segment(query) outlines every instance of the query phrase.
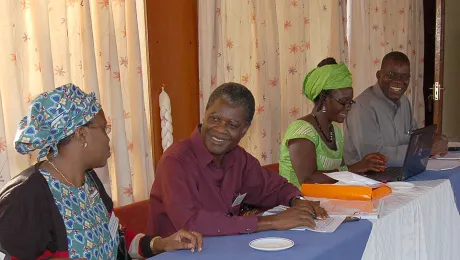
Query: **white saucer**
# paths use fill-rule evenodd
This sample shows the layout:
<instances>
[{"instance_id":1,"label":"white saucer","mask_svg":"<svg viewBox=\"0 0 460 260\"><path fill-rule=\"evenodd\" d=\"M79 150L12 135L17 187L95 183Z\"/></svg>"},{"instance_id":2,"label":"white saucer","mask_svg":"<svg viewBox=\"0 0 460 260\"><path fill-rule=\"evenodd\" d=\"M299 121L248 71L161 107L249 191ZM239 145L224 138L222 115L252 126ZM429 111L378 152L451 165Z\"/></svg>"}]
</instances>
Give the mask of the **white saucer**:
<instances>
[{"instance_id":1,"label":"white saucer","mask_svg":"<svg viewBox=\"0 0 460 260\"><path fill-rule=\"evenodd\" d=\"M284 238L276 237L265 237L267 238L262 238L256 239L250 242L249 246L255 249L265 251L277 251L284 250L290 248L294 246L294 242L292 240Z\"/></svg>"},{"instance_id":2,"label":"white saucer","mask_svg":"<svg viewBox=\"0 0 460 260\"><path fill-rule=\"evenodd\" d=\"M390 187L393 190L412 189L415 185L413 183L407 182L395 181L397 182L389 182L385 184Z\"/></svg>"}]
</instances>

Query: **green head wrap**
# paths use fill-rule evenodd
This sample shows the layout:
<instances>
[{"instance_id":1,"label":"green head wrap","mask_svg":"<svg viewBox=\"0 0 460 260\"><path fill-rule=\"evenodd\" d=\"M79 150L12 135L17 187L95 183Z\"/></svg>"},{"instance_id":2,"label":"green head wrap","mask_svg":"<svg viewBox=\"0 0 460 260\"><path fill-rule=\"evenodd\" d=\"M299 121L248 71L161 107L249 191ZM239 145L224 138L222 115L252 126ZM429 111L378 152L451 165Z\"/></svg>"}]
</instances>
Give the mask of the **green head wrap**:
<instances>
[{"instance_id":1,"label":"green head wrap","mask_svg":"<svg viewBox=\"0 0 460 260\"><path fill-rule=\"evenodd\" d=\"M350 72L343 62L338 63L340 64L334 64L318 67L309 72L305 78L303 84L303 91L305 95L309 100L314 101L319 94L320 94L322 90L329 90L345 88L352 87L352 80Z\"/></svg>"}]
</instances>

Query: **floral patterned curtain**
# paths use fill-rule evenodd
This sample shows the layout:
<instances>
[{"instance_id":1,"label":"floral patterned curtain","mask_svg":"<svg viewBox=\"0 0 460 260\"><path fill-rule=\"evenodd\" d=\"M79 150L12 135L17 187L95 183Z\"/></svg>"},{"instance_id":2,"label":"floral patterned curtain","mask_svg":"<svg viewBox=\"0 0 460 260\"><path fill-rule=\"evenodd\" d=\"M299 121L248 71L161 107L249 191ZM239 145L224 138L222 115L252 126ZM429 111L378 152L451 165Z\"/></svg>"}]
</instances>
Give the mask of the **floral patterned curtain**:
<instances>
[{"instance_id":1,"label":"floral patterned curtain","mask_svg":"<svg viewBox=\"0 0 460 260\"><path fill-rule=\"evenodd\" d=\"M423 110L423 2L415 0L240 0L199 0L199 64L201 117L203 115L208 97L215 87L225 82L232 81L242 83L251 90L256 100L256 113L251 127L240 145L265 164L278 161L280 141L289 124L296 119L310 112L313 104L302 95L302 83L306 74L318 64L323 58L331 56L338 61L344 61L353 73L353 84L355 96L376 82L375 74L384 55L391 50L399 50L407 53L411 60L412 78L410 87L407 94L414 105L414 112L419 122L423 123L424 108Z\"/></svg>"},{"instance_id":2,"label":"floral patterned curtain","mask_svg":"<svg viewBox=\"0 0 460 260\"><path fill-rule=\"evenodd\" d=\"M96 1L84 0L0 0L0 31L0 69L0 188L10 179L35 162L35 156L23 156L15 151L13 143L17 122L26 115L28 104L33 97L40 93L70 82L82 87L87 92L94 91L101 102L109 123L112 124L111 142L112 154L107 167L97 170L107 190L117 205L123 205L147 198L154 176L150 142L148 88L146 70L146 45L143 1L105 0Z\"/></svg>"},{"instance_id":3,"label":"floral patterned curtain","mask_svg":"<svg viewBox=\"0 0 460 260\"><path fill-rule=\"evenodd\" d=\"M260 160L262 164L268 164L279 160L279 146L285 130L292 121L310 112L313 106L302 94L302 82L307 72L313 68L324 58L330 56L342 61L347 58L347 43L345 35L346 22L346 7L341 1L333 0L284 1L262 0L237 1L231 0L199 0L199 34L200 90L201 112L203 116L208 97L215 87L225 82L232 81L242 83L251 90L256 100L256 114L248 133L240 145Z\"/></svg>"},{"instance_id":4,"label":"floral patterned curtain","mask_svg":"<svg viewBox=\"0 0 460 260\"><path fill-rule=\"evenodd\" d=\"M382 59L386 53L393 51L400 51L404 53L409 57L411 64L411 79L409 87L406 93L413 106L413 113L420 126L425 124L424 116L423 78L424 66L424 28L423 1L415 0L348 0L348 30L350 61L350 69L353 75L353 80L355 95L360 93L370 86L376 83L376 73L380 68Z\"/></svg>"}]
</instances>

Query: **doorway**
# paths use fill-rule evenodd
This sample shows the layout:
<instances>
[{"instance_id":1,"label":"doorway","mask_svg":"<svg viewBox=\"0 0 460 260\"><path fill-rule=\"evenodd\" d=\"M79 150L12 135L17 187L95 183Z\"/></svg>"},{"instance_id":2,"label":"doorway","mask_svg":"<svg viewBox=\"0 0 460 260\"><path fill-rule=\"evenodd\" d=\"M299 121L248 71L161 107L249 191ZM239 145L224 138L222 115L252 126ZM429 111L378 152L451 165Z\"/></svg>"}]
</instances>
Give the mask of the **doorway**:
<instances>
[{"instance_id":1,"label":"doorway","mask_svg":"<svg viewBox=\"0 0 460 260\"><path fill-rule=\"evenodd\" d=\"M423 86L425 105L425 123L428 125L438 122L438 131L441 127L443 132L449 139L449 141L460 142L460 118L459 114L460 108L460 50L457 43L460 42L460 1L456 0L424 0L424 27L425 31L424 70L424 86ZM440 17L443 17L437 22L442 25L440 30L441 34L439 38L441 43L437 42L436 22L437 16L437 7L442 10ZM435 81L439 81L441 89L438 93L441 100L440 102L435 102L433 96L433 89ZM436 60L438 60L440 65L436 68Z\"/></svg>"},{"instance_id":2,"label":"doorway","mask_svg":"<svg viewBox=\"0 0 460 260\"><path fill-rule=\"evenodd\" d=\"M429 125L433 124L434 112L434 107L433 94L432 88L434 84L435 58L436 17L436 0L423 0L424 22L424 32L425 30L424 38L425 42L424 53L424 76L423 87L425 107L425 125Z\"/></svg>"},{"instance_id":3,"label":"doorway","mask_svg":"<svg viewBox=\"0 0 460 260\"><path fill-rule=\"evenodd\" d=\"M460 0L436 0L444 2L445 6L444 25L444 55L443 62L444 66L443 71L443 89L444 87L442 98L442 121L443 133L448 137L450 141L456 142L460 142L460 76L460 50L458 46L460 41Z\"/></svg>"}]
</instances>

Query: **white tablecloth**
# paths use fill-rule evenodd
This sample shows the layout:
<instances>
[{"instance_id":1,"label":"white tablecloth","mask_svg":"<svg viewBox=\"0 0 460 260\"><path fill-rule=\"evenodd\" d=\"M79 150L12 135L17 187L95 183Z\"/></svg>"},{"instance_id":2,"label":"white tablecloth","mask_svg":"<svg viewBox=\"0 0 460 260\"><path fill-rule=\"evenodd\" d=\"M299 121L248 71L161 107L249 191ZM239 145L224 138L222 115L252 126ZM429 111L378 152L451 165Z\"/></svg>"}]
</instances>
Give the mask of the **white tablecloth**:
<instances>
[{"instance_id":1,"label":"white tablecloth","mask_svg":"<svg viewBox=\"0 0 460 260\"><path fill-rule=\"evenodd\" d=\"M407 190L395 191L384 199L385 203L380 219L373 221L373 228L362 259L377 260L409 260L413 259L422 260L438 260L460 259L460 216L457 209L449 180L435 180L431 181L414 182L415 187Z\"/></svg>"}]
</instances>

